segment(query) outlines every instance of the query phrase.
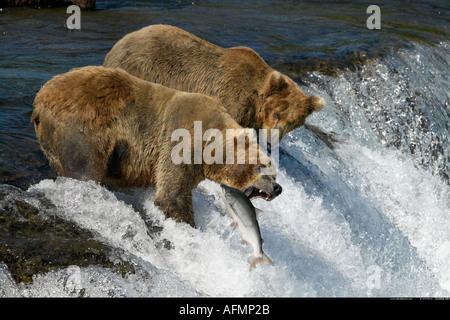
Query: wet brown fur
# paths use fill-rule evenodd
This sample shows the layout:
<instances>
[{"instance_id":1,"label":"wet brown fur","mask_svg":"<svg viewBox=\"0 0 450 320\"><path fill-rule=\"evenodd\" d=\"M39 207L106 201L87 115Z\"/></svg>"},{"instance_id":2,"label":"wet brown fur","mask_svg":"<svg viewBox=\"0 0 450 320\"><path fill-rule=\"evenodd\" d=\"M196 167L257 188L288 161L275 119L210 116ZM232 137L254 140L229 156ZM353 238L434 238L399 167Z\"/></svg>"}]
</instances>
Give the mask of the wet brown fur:
<instances>
[{"instance_id":1,"label":"wet brown fur","mask_svg":"<svg viewBox=\"0 0 450 320\"><path fill-rule=\"evenodd\" d=\"M325 101L317 96L306 96L290 78L269 67L255 51L247 47L221 48L176 27L165 25L152 25L127 35L117 42L105 59L104 65L108 67L119 67L138 77L182 91L203 93L217 97L230 114L241 126L257 129L280 129L280 138L290 131L304 124L306 117L314 111L322 109Z\"/></svg>"},{"instance_id":2,"label":"wet brown fur","mask_svg":"<svg viewBox=\"0 0 450 320\"><path fill-rule=\"evenodd\" d=\"M124 187L133 186L156 186L155 205L159 206L166 216L195 225L192 210L191 191L201 180L208 179L240 189L257 183L262 177L255 164L207 164L186 164L175 165L171 159L172 148L180 142L171 141L171 134L176 129L185 128L194 137L193 127L194 121L202 121L203 132L210 128L219 129L226 138L226 129L241 129L216 99L202 94L182 92L142 80L127 73L120 69L89 66L73 70L69 72L55 77L45 84L36 96L31 120L34 124L38 140L51 165L57 170L60 175L85 180L90 179L103 184L110 184ZM210 141L203 141L204 148ZM256 145L256 139L249 144Z\"/></svg>"}]
</instances>

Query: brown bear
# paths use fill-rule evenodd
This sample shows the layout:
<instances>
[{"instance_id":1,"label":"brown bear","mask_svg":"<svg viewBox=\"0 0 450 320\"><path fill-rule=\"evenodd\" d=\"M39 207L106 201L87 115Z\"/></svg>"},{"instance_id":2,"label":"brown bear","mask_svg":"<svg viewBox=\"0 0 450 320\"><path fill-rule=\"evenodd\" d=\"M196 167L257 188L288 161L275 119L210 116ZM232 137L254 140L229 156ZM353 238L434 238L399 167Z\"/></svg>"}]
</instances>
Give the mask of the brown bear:
<instances>
[{"instance_id":1,"label":"brown bear","mask_svg":"<svg viewBox=\"0 0 450 320\"><path fill-rule=\"evenodd\" d=\"M37 94L33 106L31 120L34 124L38 140L48 160L60 175L85 180L91 179L103 184L122 187L135 186L141 187L152 186L156 187L155 204L164 212L165 216L195 226L192 208L191 191L200 181L207 179L245 191L249 198L261 196L269 201L281 193L281 187L275 181L275 172L265 173L272 167L270 158L260 150L255 136L246 135L245 146L245 163L226 163L225 155L230 149L233 157L243 150L236 144L225 152L216 148L210 148L211 144L220 142L217 132L226 137L220 145L224 149L230 141L235 142L250 129L243 130L216 99L202 94L181 92L161 85L148 82L133 76L121 69L90 66L76 69L64 74L56 76L45 84ZM182 149L184 160L175 165L174 150L179 150L180 139L173 139L174 132L189 133L189 150ZM197 153L193 146L200 141L200 150L211 150L199 161L191 161ZM200 140L194 130L201 123ZM237 134L229 137L226 130L236 130ZM256 157L249 152L252 147L258 149ZM217 156L219 161L209 161Z\"/></svg>"},{"instance_id":2,"label":"brown bear","mask_svg":"<svg viewBox=\"0 0 450 320\"><path fill-rule=\"evenodd\" d=\"M165 25L152 25L129 34L119 40L105 57L104 66L121 68L138 77L182 91L203 93L217 97L233 118L242 126L257 129L279 129L280 140L287 133L304 124L306 117L314 111L321 110L324 106L324 100L316 96L306 96L293 80L268 66L256 52L246 47L223 48L210 43L176 27Z\"/></svg>"}]
</instances>

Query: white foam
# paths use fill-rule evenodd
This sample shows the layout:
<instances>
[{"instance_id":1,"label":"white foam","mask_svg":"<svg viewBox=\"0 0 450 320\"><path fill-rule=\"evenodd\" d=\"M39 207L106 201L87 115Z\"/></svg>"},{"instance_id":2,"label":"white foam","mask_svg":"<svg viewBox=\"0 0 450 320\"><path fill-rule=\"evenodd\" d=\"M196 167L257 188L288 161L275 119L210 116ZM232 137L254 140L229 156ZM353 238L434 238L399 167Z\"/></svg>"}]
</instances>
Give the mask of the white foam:
<instances>
[{"instance_id":1,"label":"white foam","mask_svg":"<svg viewBox=\"0 0 450 320\"><path fill-rule=\"evenodd\" d=\"M387 149L380 149L376 151L366 147L347 144L337 151L355 171L355 175L363 176L365 184L362 189L367 200L385 214L389 220L400 229L418 251L420 257L426 261L428 266L437 277L443 289L450 291L450 214L449 207L450 191L448 187L443 181L424 170L415 166L411 160L401 155L397 150ZM355 147L359 150L356 154Z\"/></svg>"},{"instance_id":2,"label":"white foam","mask_svg":"<svg viewBox=\"0 0 450 320\"><path fill-rule=\"evenodd\" d=\"M162 213L153 206L153 195L150 193L144 204L148 216L164 228L157 239L167 239L173 248L169 250L156 246L157 241L148 237L144 222L132 207L119 200L109 191L91 181L85 182L59 177L56 181L45 180L30 188L30 192L42 191L56 205L61 216L77 223L81 226L97 233L102 241L125 250L151 263L158 269L174 274L174 281L186 281L194 291L202 295L221 296L282 296L315 294L303 279L296 277L291 268L286 266L283 260L276 261L276 267L262 267L250 273L248 269L252 253L251 248L243 246L240 242L240 235L237 231L229 237L232 229L229 225L232 218L220 214L209 201L212 197L194 196L198 229L194 229L186 224L176 223L170 219L164 220ZM78 277L71 276L72 282L65 280L64 289L60 288L51 295L67 294L67 287L84 287L80 282L80 271L78 270ZM43 278L53 280L63 277L59 274L38 276L38 281ZM103 295L99 290L90 289L92 295ZM205 186L214 188L215 183L205 182ZM266 231L267 241L271 240L270 232ZM267 254L277 257L268 250ZM174 285L167 282L167 286Z\"/></svg>"},{"instance_id":3,"label":"white foam","mask_svg":"<svg viewBox=\"0 0 450 320\"><path fill-rule=\"evenodd\" d=\"M29 191L42 191L60 210L57 212L64 218L76 222L81 226L98 234L100 238L112 245L122 249L146 260L158 267L160 267L163 261L160 255L155 249L155 242L151 238L147 236L147 230L142 219L131 205L118 200L115 195L111 192L92 181L85 182L67 178L57 178L56 181L48 180L44 180L29 189Z\"/></svg>"}]
</instances>

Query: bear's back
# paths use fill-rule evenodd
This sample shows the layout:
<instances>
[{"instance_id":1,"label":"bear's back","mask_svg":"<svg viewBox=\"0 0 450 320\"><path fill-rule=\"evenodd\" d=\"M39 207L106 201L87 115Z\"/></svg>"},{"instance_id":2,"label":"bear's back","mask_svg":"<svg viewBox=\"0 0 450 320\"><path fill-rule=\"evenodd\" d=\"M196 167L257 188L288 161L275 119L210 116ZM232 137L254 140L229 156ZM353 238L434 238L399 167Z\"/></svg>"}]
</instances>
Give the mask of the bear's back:
<instances>
[{"instance_id":1,"label":"bear's back","mask_svg":"<svg viewBox=\"0 0 450 320\"><path fill-rule=\"evenodd\" d=\"M77 120L89 123L94 127L101 127L110 122L110 120L116 117L118 113L129 105L133 103L139 84L136 80L142 81L128 74L124 70L92 66L74 69L67 73L56 76L45 84L36 96L34 103L34 109L32 117L32 121L36 120L42 112L49 112L57 119L61 121L73 120Z\"/></svg>"}]
</instances>

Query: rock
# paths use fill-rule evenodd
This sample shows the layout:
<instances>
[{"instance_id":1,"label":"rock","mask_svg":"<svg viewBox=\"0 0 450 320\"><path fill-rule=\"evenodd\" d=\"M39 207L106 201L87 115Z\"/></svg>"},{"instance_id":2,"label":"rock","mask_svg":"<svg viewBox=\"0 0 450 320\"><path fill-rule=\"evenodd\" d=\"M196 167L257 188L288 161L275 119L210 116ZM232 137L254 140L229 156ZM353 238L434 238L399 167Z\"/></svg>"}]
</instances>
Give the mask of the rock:
<instances>
[{"instance_id":1,"label":"rock","mask_svg":"<svg viewBox=\"0 0 450 320\"><path fill-rule=\"evenodd\" d=\"M302 75L308 72L312 72L317 71L329 76L337 77L340 71L348 69L352 70L356 70L369 61L374 61L374 58L380 56L376 53L374 53L370 56L365 53L367 52L357 51L353 51L337 55L332 55L316 57L312 56L296 59L295 59L288 63L279 63L274 66L281 72L283 72L301 83Z\"/></svg>"},{"instance_id":2,"label":"rock","mask_svg":"<svg viewBox=\"0 0 450 320\"><path fill-rule=\"evenodd\" d=\"M0 185L0 261L7 265L13 279L17 282L31 283L33 275L47 272L53 269L71 266L85 267L91 265L98 265L109 268L122 275L135 272L134 267L128 260L121 258L127 255L120 249L110 247L96 240L93 233L57 216L55 206L45 197L31 197L28 193L10 185Z\"/></svg>"}]
</instances>

